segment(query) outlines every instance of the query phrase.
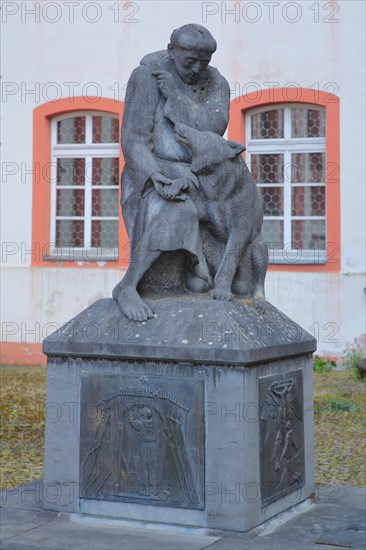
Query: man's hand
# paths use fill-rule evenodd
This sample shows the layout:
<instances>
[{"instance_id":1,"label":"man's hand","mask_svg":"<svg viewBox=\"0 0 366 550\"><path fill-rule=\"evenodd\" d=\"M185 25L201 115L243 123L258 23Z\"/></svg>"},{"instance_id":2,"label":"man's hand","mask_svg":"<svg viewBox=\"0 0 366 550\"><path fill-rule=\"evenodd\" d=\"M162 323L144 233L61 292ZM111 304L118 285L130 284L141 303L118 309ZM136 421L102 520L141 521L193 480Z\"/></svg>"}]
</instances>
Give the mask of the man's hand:
<instances>
[{"instance_id":1,"label":"man's hand","mask_svg":"<svg viewBox=\"0 0 366 550\"><path fill-rule=\"evenodd\" d=\"M166 193L166 188L168 188L172 184L172 180L167 178L162 174L159 172L154 172L150 177L150 178L153 183L156 190L162 197L167 198Z\"/></svg>"},{"instance_id":2,"label":"man's hand","mask_svg":"<svg viewBox=\"0 0 366 550\"><path fill-rule=\"evenodd\" d=\"M182 193L182 191L187 191L191 181L187 178L178 178L173 180L170 186L165 190L165 197L171 200L176 200L185 201L187 197L186 193Z\"/></svg>"},{"instance_id":3,"label":"man's hand","mask_svg":"<svg viewBox=\"0 0 366 550\"><path fill-rule=\"evenodd\" d=\"M154 172L150 178L152 181L157 192L164 198L169 200L173 200L186 201L187 195L181 192L188 190L190 183L190 178L178 178L174 180L171 180L167 178L162 174L158 172Z\"/></svg>"},{"instance_id":4,"label":"man's hand","mask_svg":"<svg viewBox=\"0 0 366 550\"><path fill-rule=\"evenodd\" d=\"M157 83L160 90L164 98L168 98L171 93L177 89L176 83L172 74L168 72L163 70L155 71L154 70L153 75L157 77Z\"/></svg>"}]
</instances>

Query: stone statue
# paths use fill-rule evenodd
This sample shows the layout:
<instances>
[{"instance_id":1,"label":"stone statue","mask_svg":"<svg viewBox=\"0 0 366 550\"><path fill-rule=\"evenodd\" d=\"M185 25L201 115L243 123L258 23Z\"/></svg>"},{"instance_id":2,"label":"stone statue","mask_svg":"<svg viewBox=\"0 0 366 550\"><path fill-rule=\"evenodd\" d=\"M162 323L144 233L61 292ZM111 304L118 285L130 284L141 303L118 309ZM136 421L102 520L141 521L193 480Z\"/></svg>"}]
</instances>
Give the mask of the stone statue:
<instances>
[{"instance_id":1,"label":"stone statue","mask_svg":"<svg viewBox=\"0 0 366 550\"><path fill-rule=\"evenodd\" d=\"M61 433L81 452L68 455L59 443L59 431L48 422L48 449L45 482L58 483L79 478L75 503L70 504L70 511L100 514L100 506L118 517L129 517L132 508L135 519L143 520L155 510L156 521L188 526L198 514L204 527L245 532L289 507L288 494L295 505L313 493L312 416L305 404L312 402L311 382L312 352L317 348L314 338L265 300L264 285L269 253L262 239L263 210L258 190L242 156L245 146L223 137L228 123L230 91L227 81L209 64L217 42L202 26L190 24L173 31L167 50L146 55L129 79L122 128L122 145L125 161L122 177L122 210L131 245L130 264L124 277L114 288L111 299L100 299L45 340L43 352L48 355L48 402L53 402L61 391L63 401L77 400L80 412L94 402L98 412L96 420L80 414L80 422L61 425ZM229 422L222 431L214 411L207 411L207 403L226 402L230 411L238 400L245 404L254 400L260 413L259 427L253 430L239 430ZM206 489L213 472L218 485L240 477L244 485L255 483L259 491L254 503L240 498L236 503L207 498ZM98 339L86 342L85 329L92 323L98 326ZM51 508L62 511L64 504L51 503Z\"/></svg>"},{"instance_id":2,"label":"stone statue","mask_svg":"<svg viewBox=\"0 0 366 550\"><path fill-rule=\"evenodd\" d=\"M122 129L122 147L126 163L122 175L122 209L131 247L130 265L125 276L112 292L125 316L134 321L145 321L154 316L153 310L140 296L182 292L205 293L210 291L214 299L230 300L233 294L252 296L255 307L264 310L264 282L267 266L267 249L261 240L262 211L258 191L240 154L246 147L222 138L228 124L230 93L229 85L223 76L209 64L217 44L208 30L198 24L188 24L172 32L168 49L146 55L130 77L127 89Z\"/></svg>"}]
</instances>

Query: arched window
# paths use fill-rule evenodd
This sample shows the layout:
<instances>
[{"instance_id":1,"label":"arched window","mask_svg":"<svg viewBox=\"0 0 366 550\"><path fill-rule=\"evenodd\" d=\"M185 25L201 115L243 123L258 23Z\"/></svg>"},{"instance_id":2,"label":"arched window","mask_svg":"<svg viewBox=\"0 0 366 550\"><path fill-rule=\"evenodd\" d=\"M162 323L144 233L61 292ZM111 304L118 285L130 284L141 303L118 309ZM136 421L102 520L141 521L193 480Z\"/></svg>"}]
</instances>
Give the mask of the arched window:
<instances>
[{"instance_id":1,"label":"arched window","mask_svg":"<svg viewBox=\"0 0 366 550\"><path fill-rule=\"evenodd\" d=\"M118 142L123 112L123 102L108 98L71 97L43 103L33 110L33 175L32 218L32 267L56 268L61 266L65 268L124 268L128 266L129 250L129 241L119 206L121 189L118 180L123 167L123 156Z\"/></svg>"},{"instance_id":2,"label":"arched window","mask_svg":"<svg viewBox=\"0 0 366 550\"><path fill-rule=\"evenodd\" d=\"M326 259L326 118L325 108L307 104L284 103L248 110L246 114L247 148L246 160L259 189L263 203L264 212L263 237L269 248L270 261L277 263L287 263L292 260L304 263L324 263Z\"/></svg>"},{"instance_id":3,"label":"arched window","mask_svg":"<svg viewBox=\"0 0 366 550\"><path fill-rule=\"evenodd\" d=\"M295 98L292 89L284 88L259 90L236 98L231 101L230 117L228 131L228 138L248 145L245 158L252 171L262 197L264 212L263 235L269 247L270 270L336 272L341 269L340 192L340 98L331 93L307 88L297 88Z\"/></svg>"},{"instance_id":4,"label":"arched window","mask_svg":"<svg viewBox=\"0 0 366 550\"><path fill-rule=\"evenodd\" d=\"M50 257L67 260L116 260L118 256L118 214L119 203L118 198L119 176L119 117L113 114L81 111L55 117L51 121L51 201L50 224Z\"/></svg>"}]
</instances>

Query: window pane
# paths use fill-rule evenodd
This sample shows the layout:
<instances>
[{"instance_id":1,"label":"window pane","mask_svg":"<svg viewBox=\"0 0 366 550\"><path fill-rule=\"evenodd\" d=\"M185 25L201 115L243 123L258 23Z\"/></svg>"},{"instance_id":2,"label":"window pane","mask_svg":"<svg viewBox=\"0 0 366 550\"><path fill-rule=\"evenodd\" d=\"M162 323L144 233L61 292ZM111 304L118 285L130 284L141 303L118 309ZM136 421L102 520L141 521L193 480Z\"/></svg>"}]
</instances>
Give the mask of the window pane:
<instances>
[{"instance_id":1,"label":"window pane","mask_svg":"<svg viewBox=\"0 0 366 550\"><path fill-rule=\"evenodd\" d=\"M93 116L93 143L118 143L119 139L119 120L110 116Z\"/></svg>"},{"instance_id":2,"label":"window pane","mask_svg":"<svg viewBox=\"0 0 366 550\"><path fill-rule=\"evenodd\" d=\"M271 110L258 113L251 116L251 139L263 139L284 138L284 109L279 109L277 110Z\"/></svg>"},{"instance_id":3,"label":"window pane","mask_svg":"<svg viewBox=\"0 0 366 550\"><path fill-rule=\"evenodd\" d=\"M57 197L56 216L84 216L84 189L58 189L57 192Z\"/></svg>"},{"instance_id":4,"label":"window pane","mask_svg":"<svg viewBox=\"0 0 366 550\"><path fill-rule=\"evenodd\" d=\"M119 180L119 158L92 158L92 181L93 185L114 185L118 186Z\"/></svg>"},{"instance_id":5,"label":"window pane","mask_svg":"<svg viewBox=\"0 0 366 550\"><path fill-rule=\"evenodd\" d=\"M118 248L118 221L92 220L92 247L111 248Z\"/></svg>"},{"instance_id":6,"label":"window pane","mask_svg":"<svg viewBox=\"0 0 366 550\"><path fill-rule=\"evenodd\" d=\"M284 183L284 154L276 154L268 153L266 154L253 154L251 157L251 170L253 178L256 183Z\"/></svg>"},{"instance_id":7,"label":"window pane","mask_svg":"<svg viewBox=\"0 0 366 550\"><path fill-rule=\"evenodd\" d=\"M292 235L293 247L297 249L314 249L325 250L325 220L294 220L292 223Z\"/></svg>"},{"instance_id":8,"label":"window pane","mask_svg":"<svg viewBox=\"0 0 366 550\"><path fill-rule=\"evenodd\" d=\"M300 187L292 187L292 216L325 216L325 186L304 186Z\"/></svg>"},{"instance_id":9,"label":"window pane","mask_svg":"<svg viewBox=\"0 0 366 550\"><path fill-rule=\"evenodd\" d=\"M291 137L295 138L312 137L325 137L325 112L321 110L316 110L304 108L291 108Z\"/></svg>"},{"instance_id":10,"label":"window pane","mask_svg":"<svg viewBox=\"0 0 366 550\"><path fill-rule=\"evenodd\" d=\"M294 183L316 183L325 181L325 153L316 152L318 153L293 153L291 156L291 170L292 176L291 181Z\"/></svg>"},{"instance_id":11,"label":"window pane","mask_svg":"<svg viewBox=\"0 0 366 550\"><path fill-rule=\"evenodd\" d=\"M279 249L283 249L284 247L283 224L283 220L264 220L262 228L262 236L265 243L266 243L270 250Z\"/></svg>"},{"instance_id":12,"label":"window pane","mask_svg":"<svg viewBox=\"0 0 366 550\"><path fill-rule=\"evenodd\" d=\"M84 185L85 181L85 158L58 158L57 161L57 185Z\"/></svg>"},{"instance_id":13,"label":"window pane","mask_svg":"<svg viewBox=\"0 0 366 550\"><path fill-rule=\"evenodd\" d=\"M84 221L72 220L56 220L56 246L63 247L84 247Z\"/></svg>"},{"instance_id":14,"label":"window pane","mask_svg":"<svg viewBox=\"0 0 366 550\"><path fill-rule=\"evenodd\" d=\"M57 122L57 143L62 144L80 144L85 143L85 117L71 117Z\"/></svg>"},{"instance_id":15,"label":"window pane","mask_svg":"<svg viewBox=\"0 0 366 550\"><path fill-rule=\"evenodd\" d=\"M283 215L283 187L260 187L259 190L261 197L263 205L264 215L269 215L274 216Z\"/></svg>"},{"instance_id":16,"label":"window pane","mask_svg":"<svg viewBox=\"0 0 366 550\"><path fill-rule=\"evenodd\" d=\"M118 217L118 189L104 189L102 190L93 190L92 195L92 216L114 217Z\"/></svg>"}]
</instances>

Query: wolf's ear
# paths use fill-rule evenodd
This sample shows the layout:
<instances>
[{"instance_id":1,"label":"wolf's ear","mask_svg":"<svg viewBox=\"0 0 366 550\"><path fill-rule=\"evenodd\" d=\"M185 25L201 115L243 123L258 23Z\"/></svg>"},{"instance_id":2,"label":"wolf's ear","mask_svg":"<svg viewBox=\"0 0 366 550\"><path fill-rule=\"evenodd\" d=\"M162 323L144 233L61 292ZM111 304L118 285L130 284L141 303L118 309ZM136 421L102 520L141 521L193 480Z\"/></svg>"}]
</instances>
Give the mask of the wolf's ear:
<instances>
[{"instance_id":1,"label":"wolf's ear","mask_svg":"<svg viewBox=\"0 0 366 550\"><path fill-rule=\"evenodd\" d=\"M231 140L227 140L229 141L227 142L229 146L231 151L230 158L232 158L238 156L244 151L246 150L246 146L237 142Z\"/></svg>"},{"instance_id":2,"label":"wolf's ear","mask_svg":"<svg viewBox=\"0 0 366 550\"><path fill-rule=\"evenodd\" d=\"M193 161L191 165L191 170L193 174L197 175L210 173L214 170L216 166L215 162L211 159L202 157L203 156L200 156L193 158Z\"/></svg>"},{"instance_id":3,"label":"wolf's ear","mask_svg":"<svg viewBox=\"0 0 366 550\"><path fill-rule=\"evenodd\" d=\"M174 49L171 43L170 42L167 46L167 49L170 59L174 59L175 55Z\"/></svg>"}]
</instances>

